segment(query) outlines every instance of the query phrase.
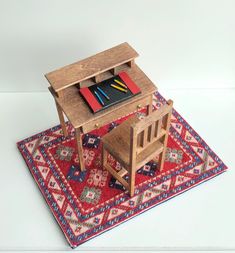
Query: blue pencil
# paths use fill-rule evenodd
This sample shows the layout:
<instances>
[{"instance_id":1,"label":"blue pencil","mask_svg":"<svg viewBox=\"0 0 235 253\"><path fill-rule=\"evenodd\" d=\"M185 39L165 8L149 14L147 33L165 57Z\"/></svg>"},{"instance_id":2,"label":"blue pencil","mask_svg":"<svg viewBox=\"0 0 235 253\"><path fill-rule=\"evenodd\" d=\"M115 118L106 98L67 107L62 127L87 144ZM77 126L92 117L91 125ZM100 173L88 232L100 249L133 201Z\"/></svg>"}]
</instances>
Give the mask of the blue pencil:
<instances>
[{"instance_id":1,"label":"blue pencil","mask_svg":"<svg viewBox=\"0 0 235 253\"><path fill-rule=\"evenodd\" d=\"M101 104L104 105L104 103L99 94L95 91L94 92L95 94Z\"/></svg>"},{"instance_id":2,"label":"blue pencil","mask_svg":"<svg viewBox=\"0 0 235 253\"><path fill-rule=\"evenodd\" d=\"M110 100L109 96L100 88L98 86L97 88L106 99Z\"/></svg>"}]
</instances>

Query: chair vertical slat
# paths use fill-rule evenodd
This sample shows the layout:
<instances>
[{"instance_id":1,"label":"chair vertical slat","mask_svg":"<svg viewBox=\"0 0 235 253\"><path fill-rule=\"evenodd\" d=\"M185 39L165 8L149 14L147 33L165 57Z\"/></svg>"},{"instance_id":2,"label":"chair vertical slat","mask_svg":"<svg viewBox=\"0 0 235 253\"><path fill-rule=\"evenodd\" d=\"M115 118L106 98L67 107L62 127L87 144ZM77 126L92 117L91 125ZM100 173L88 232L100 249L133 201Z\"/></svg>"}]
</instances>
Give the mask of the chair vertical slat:
<instances>
[{"instance_id":1,"label":"chair vertical slat","mask_svg":"<svg viewBox=\"0 0 235 253\"><path fill-rule=\"evenodd\" d=\"M155 131L155 125L156 127L155 121L153 124L152 122L151 128L150 137L149 141L151 142L153 140Z\"/></svg>"},{"instance_id":2,"label":"chair vertical slat","mask_svg":"<svg viewBox=\"0 0 235 253\"><path fill-rule=\"evenodd\" d=\"M162 118L162 125L165 130L166 130L167 126L168 118L168 114L166 115Z\"/></svg>"},{"instance_id":3,"label":"chair vertical slat","mask_svg":"<svg viewBox=\"0 0 235 253\"><path fill-rule=\"evenodd\" d=\"M138 133L140 134L137 134L137 144L136 142L137 148L140 147L141 147L142 143L142 133Z\"/></svg>"},{"instance_id":4,"label":"chair vertical slat","mask_svg":"<svg viewBox=\"0 0 235 253\"><path fill-rule=\"evenodd\" d=\"M143 131L139 133L138 136L139 142L137 143L137 147L140 148L142 148L143 144L143 135L144 135Z\"/></svg>"},{"instance_id":5,"label":"chair vertical slat","mask_svg":"<svg viewBox=\"0 0 235 253\"><path fill-rule=\"evenodd\" d=\"M156 121L155 132L155 136L157 139L160 135L162 123L162 119L158 119L160 120Z\"/></svg>"},{"instance_id":6,"label":"chair vertical slat","mask_svg":"<svg viewBox=\"0 0 235 253\"><path fill-rule=\"evenodd\" d=\"M147 143L148 133L148 128L144 130L143 133L142 147L144 148Z\"/></svg>"}]
</instances>

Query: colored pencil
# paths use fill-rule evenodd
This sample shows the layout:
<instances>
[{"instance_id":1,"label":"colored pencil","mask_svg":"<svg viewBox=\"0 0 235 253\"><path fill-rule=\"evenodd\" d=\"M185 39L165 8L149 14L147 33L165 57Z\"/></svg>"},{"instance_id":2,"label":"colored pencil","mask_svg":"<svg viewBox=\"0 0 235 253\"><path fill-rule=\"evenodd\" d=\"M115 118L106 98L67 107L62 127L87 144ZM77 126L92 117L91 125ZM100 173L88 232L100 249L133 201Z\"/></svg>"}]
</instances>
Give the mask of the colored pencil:
<instances>
[{"instance_id":1,"label":"colored pencil","mask_svg":"<svg viewBox=\"0 0 235 253\"><path fill-rule=\"evenodd\" d=\"M127 91L127 90L113 84L111 84L111 88L112 87L116 89L126 93Z\"/></svg>"},{"instance_id":2,"label":"colored pencil","mask_svg":"<svg viewBox=\"0 0 235 253\"><path fill-rule=\"evenodd\" d=\"M110 100L109 96L100 88L98 86L97 88L100 92L106 99Z\"/></svg>"},{"instance_id":3,"label":"colored pencil","mask_svg":"<svg viewBox=\"0 0 235 253\"><path fill-rule=\"evenodd\" d=\"M104 103L102 99L99 94L95 91L94 92L95 94L101 104L104 105Z\"/></svg>"},{"instance_id":4,"label":"colored pencil","mask_svg":"<svg viewBox=\"0 0 235 253\"><path fill-rule=\"evenodd\" d=\"M115 79L113 80L121 86L125 88L127 88L127 86L118 80Z\"/></svg>"}]
</instances>

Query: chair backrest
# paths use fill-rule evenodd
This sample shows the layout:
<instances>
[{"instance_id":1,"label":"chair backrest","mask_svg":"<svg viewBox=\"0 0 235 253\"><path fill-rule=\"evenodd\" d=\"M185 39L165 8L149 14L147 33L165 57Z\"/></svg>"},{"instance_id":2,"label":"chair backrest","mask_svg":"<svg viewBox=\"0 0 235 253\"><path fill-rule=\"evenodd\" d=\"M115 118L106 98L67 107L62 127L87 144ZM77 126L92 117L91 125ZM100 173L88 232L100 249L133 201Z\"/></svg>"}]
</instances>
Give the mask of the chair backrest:
<instances>
[{"instance_id":1,"label":"chair backrest","mask_svg":"<svg viewBox=\"0 0 235 253\"><path fill-rule=\"evenodd\" d=\"M153 112L138 122L131 125L131 159L133 160L138 154L146 149L152 144L158 141L162 142L163 145L164 143L164 136L168 134L169 130L170 120L172 110L173 102L172 100L168 100L166 104L161 107L160 109Z\"/></svg>"}]
</instances>

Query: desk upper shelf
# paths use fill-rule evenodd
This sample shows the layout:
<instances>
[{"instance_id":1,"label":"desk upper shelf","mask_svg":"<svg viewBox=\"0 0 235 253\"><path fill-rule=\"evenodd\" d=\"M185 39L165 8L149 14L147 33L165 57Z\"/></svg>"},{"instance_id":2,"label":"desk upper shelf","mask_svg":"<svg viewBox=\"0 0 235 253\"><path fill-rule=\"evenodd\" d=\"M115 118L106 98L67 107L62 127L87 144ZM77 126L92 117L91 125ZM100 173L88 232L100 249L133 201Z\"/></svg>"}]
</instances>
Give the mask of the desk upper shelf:
<instances>
[{"instance_id":1,"label":"desk upper shelf","mask_svg":"<svg viewBox=\"0 0 235 253\"><path fill-rule=\"evenodd\" d=\"M75 86L70 87L63 92L65 92L64 97L61 98L56 96L56 94L50 89L51 93L66 115L69 120L75 128L80 127L83 125L93 121L99 121L106 115L111 113L116 116L117 119L120 115L118 114L125 115L127 112L127 108L128 106L146 98L150 95L157 91L157 88L152 82L139 67L135 64L136 65L132 68L127 69L129 70L125 70L130 77L136 84L140 89L141 93L129 99L114 105L102 111L95 114L91 112L90 108L87 105Z\"/></svg>"},{"instance_id":2,"label":"desk upper shelf","mask_svg":"<svg viewBox=\"0 0 235 253\"><path fill-rule=\"evenodd\" d=\"M134 63L134 59L139 55L128 43L122 43L122 44L85 59L51 72L45 75L51 85L49 89L57 103L75 129L76 128L82 128L84 133L94 129L94 126L107 124L117 118L125 115L138 109L139 107L149 105L152 100L152 95L157 89L156 87L140 68ZM140 89L141 93L127 100L111 106L108 108L94 114L87 105L79 92L80 88L89 86L112 77L124 70Z\"/></svg>"},{"instance_id":3,"label":"desk upper shelf","mask_svg":"<svg viewBox=\"0 0 235 253\"><path fill-rule=\"evenodd\" d=\"M138 55L138 54L129 44L125 42L117 46L75 63L71 64L47 74L45 76L55 92L59 92L71 86L79 83L83 81L95 77L95 82L99 82L99 75L107 71L111 71L115 74L115 68L123 64L127 64L131 65L133 61Z\"/></svg>"}]
</instances>

